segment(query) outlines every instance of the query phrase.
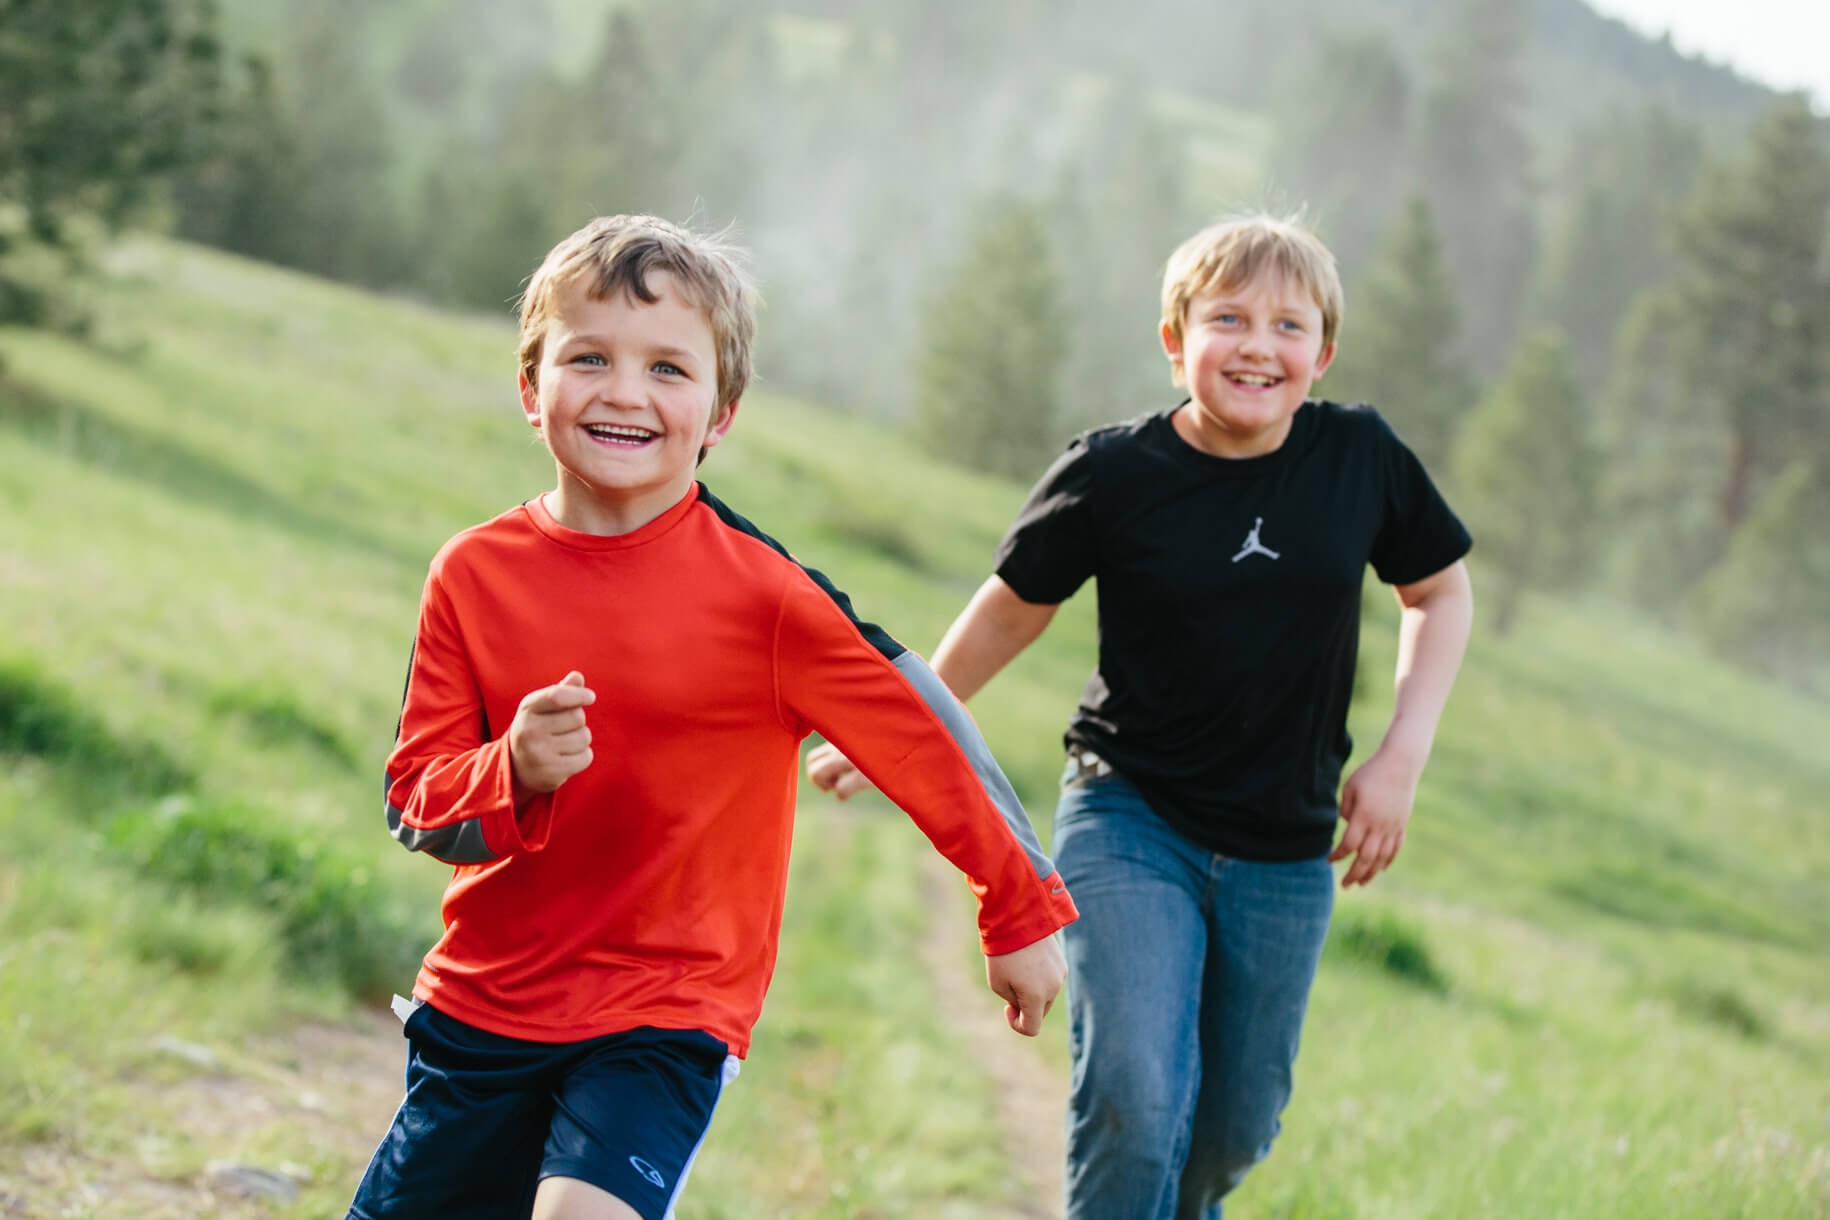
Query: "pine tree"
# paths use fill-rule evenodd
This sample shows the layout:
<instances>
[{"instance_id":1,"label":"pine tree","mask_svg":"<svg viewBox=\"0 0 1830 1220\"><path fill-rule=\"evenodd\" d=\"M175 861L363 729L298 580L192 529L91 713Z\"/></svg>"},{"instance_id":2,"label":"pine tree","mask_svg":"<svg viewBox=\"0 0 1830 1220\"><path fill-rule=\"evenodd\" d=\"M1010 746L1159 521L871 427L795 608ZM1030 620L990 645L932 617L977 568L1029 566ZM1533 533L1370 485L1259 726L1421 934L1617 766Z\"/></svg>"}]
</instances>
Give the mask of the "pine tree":
<instances>
[{"instance_id":1,"label":"pine tree","mask_svg":"<svg viewBox=\"0 0 1830 1220\"><path fill-rule=\"evenodd\" d=\"M1634 115L1613 114L1573 131L1565 158L1563 195L1568 201L1546 250L1532 295L1532 315L1540 324L1558 327L1567 335L1576 369L1585 381L1598 385L1607 379L1617 334L1636 296L1663 281L1673 270L1669 241L1681 206L1693 193L1702 158L1701 136L1695 125L1659 107Z\"/></svg>"},{"instance_id":2,"label":"pine tree","mask_svg":"<svg viewBox=\"0 0 1830 1220\"><path fill-rule=\"evenodd\" d=\"M189 162L200 139L214 121L219 100L219 52L212 11L202 0L0 0L0 321L42 321L55 293L9 272L5 256L16 246L37 245L67 250L71 219L81 214L116 224L128 218L156 184Z\"/></svg>"},{"instance_id":3,"label":"pine tree","mask_svg":"<svg viewBox=\"0 0 1830 1220\"><path fill-rule=\"evenodd\" d=\"M391 171L396 152L386 104L370 73L362 42L351 38L344 24L351 19L336 3L313 12L292 45L291 71L281 83L297 145L298 174L294 217L297 266L341 281L391 287L411 282L420 270L411 263L406 220Z\"/></svg>"},{"instance_id":4,"label":"pine tree","mask_svg":"<svg viewBox=\"0 0 1830 1220\"><path fill-rule=\"evenodd\" d=\"M1830 536L1823 527L1830 521L1830 467L1802 460L1792 463L1770 486L1734 538L1724 560L1697 589L1695 601L1704 636L1717 651L1767 673L1809 688L1830 689Z\"/></svg>"},{"instance_id":5,"label":"pine tree","mask_svg":"<svg viewBox=\"0 0 1830 1220\"><path fill-rule=\"evenodd\" d=\"M1479 372L1490 372L1503 362L1514 341L1537 246L1531 145L1524 129L1523 59L1527 40L1526 0L1461 0L1455 21L1438 50L1436 77L1422 107L1415 155L1422 183L1430 199L1464 313L1462 350Z\"/></svg>"},{"instance_id":6,"label":"pine tree","mask_svg":"<svg viewBox=\"0 0 1830 1220\"><path fill-rule=\"evenodd\" d=\"M1412 83L1395 49L1383 34L1324 35L1308 69L1283 91L1273 112L1272 175L1278 184L1309 204L1343 270L1350 276L1364 265L1401 203L1414 101Z\"/></svg>"},{"instance_id":7,"label":"pine tree","mask_svg":"<svg viewBox=\"0 0 1830 1220\"><path fill-rule=\"evenodd\" d=\"M1822 265L1830 232L1830 153L1805 100L1794 96L1766 114L1753 130L1747 165L1713 173L1679 225L1677 251L1680 269L1672 289L1689 340L1681 356L1690 392L1703 396L1721 415L1732 443L1725 470L1720 472L1718 507L1725 532L1733 533L1768 482L1800 452L1821 452L1830 446L1830 408L1826 404L1821 348L1830 341L1830 283Z\"/></svg>"},{"instance_id":8,"label":"pine tree","mask_svg":"<svg viewBox=\"0 0 1830 1220\"><path fill-rule=\"evenodd\" d=\"M1502 635L1510 630L1526 589L1570 584L1584 574L1597 531L1593 513L1600 460L1589 432L1590 414L1569 367L1566 343L1556 332L1541 332L1521 344L1507 370L1457 434L1450 459L1458 482L1458 495L1489 566L1498 573L1493 630Z\"/></svg>"},{"instance_id":9,"label":"pine tree","mask_svg":"<svg viewBox=\"0 0 1830 1220\"><path fill-rule=\"evenodd\" d=\"M1676 271L1638 302L1621 334L1605 409L1610 469L1606 504L1618 527L1616 578L1639 603L1669 616L1698 603L1684 597L1732 549L1750 509L1795 459L1830 454L1830 292L1830 155L1803 100L1793 98L1771 110L1755 125L1743 163L1715 165L1678 219L1671 257Z\"/></svg>"},{"instance_id":10,"label":"pine tree","mask_svg":"<svg viewBox=\"0 0 1830 1220\"><path fill-rule=\"evenodd\" d=\"M175 183L172 191L180 236L254 258L299 266L303 256L298 244L303 172L296 133L278 98L270 66L259 56L248 56L241 65L242 75L199 165Z\"/></svg>"},{"instance_id":11,"label":"pine tree","mask_svg":"<svg viewBox=\"0 0 1830 1220\"><path fill-rule=\"evenodd\" d=\"M1353 293L1344 323L1338 358L1325 377L1325 391L1329 396L1369 402L1376 406L1431 471L1445 471L1451 439L1463 418L1473 408L1476 391L1474 376L1457 349L1459 311L1427 201L1414 196L1382 244L1373 266Z\"/></svg>"},{"instance_id":12,"label":"pine tree","mask_svg":"<svg viewBox=\"0 0 1830 1220\"><path fill-rule=\"evenodd\" d=\"M465 217L455 218L449 232L459 239L444 261L449 298L457 303L504 314L509 313L528 279L548 248L565 232L551 217L550 209L537 184L516 176L499 175L481 187ZM590 217L579 216L579 224Z\"/></svg>"},{"instance_id":13,"label":"pine tree","mask_svg":"<svg viewBox=\"0 0 1830 1220\"><path fill-rule=\"evenodd\" d=\"M1066 364L1061 414L1078 425L1090 426L1140 412L1174 392L1156 335L1163 263L1192 225L1181 156L1171 135L1146 106L1147 90L1141 80L1119 79L1107 89L1062 174L1052 209L1052 227L1062 249L1077 253L1061 267L1061 294L1071 338Z\"/></svg>"},{"instance_id":14,"label":"pine tree","mask_svg":"<svg viewBox=\"0 0 1830 1220\"><path fill-rule=\"evenodd\" d=\"M1602 515L1611 524L1605 542L1611 586L1639 607L1671 623L1681 620L1685 594L1721 555L1726 535L1715 505L1715 492L1729 452L1729 437L1720 413L1696 390L1688 370L1692 342L1682 304L1669 292L1651 292L1640 297L1621 326L1601 417L1601 445L1607 464L1600 495Z\"/></svg>"},{"instance_id":15,"label":"pine tree","mask_svg":"<svg viewBox=\"0 0 1830 1220\"><path fill-rule=\"evenodd\" d=\"M915 374L914 435L930 453L974 468L1019 478L1033 478L1058 448L1059 369L1066 350L1064 325L1043 211L1031 203L996 202L985 209L963 255L927 308Z\"/></svg>"}]
</instances>

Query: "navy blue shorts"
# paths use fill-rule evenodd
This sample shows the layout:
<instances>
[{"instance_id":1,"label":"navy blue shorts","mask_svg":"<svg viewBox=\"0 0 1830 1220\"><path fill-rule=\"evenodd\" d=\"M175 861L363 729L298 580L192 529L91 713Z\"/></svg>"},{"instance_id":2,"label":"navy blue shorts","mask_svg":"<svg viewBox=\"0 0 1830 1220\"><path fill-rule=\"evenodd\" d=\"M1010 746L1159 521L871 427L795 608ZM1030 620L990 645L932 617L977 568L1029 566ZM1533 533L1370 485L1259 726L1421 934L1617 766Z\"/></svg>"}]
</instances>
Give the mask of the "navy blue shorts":
<instances>
[{"instance_id":1,"label":"navy blue shorts","mask_svg":"<svg viewBox=\"0 0 1830 1220\"><path fill-rule=\"evenodd\" d=\"M420 1003L404 1024L409 1047L405 1098L357 1189L348 1220L423 1218L491 1220L529 1216L540 1179L556 1175L583 1180L625 1201L646 1220L664 1220L679 1195L723 1089L738 1067L725 1043L702 1032L643 1028L572 1043L542 1043L489 1034Z\"/></svg>"}]
</instances>

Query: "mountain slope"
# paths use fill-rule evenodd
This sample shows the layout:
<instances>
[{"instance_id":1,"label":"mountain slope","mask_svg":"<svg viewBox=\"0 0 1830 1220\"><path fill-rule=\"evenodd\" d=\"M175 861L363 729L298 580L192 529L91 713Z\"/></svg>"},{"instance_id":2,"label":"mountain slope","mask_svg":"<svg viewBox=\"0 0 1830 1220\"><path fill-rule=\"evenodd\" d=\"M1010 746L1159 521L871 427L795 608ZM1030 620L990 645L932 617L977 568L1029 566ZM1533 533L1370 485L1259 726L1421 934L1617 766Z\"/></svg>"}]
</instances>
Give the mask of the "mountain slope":
<instances>
[{"instance_id":1,"label":"mountain slope","mask_svg":"<svg viewBox=\"0 0 1830 1220\"><path fill-rule=\"evenodd\" d=\"M359 293L192 248L148 240L121 247L92 342L0 332L0 838L0 1190L19 1195L46 1154L109 1159L156 1179L193 1183L218 1154L301 1161L314 1177L291 1214L321 1214L346 1197L360 1154L321 1150L281 1119L250 1126L240 1147L204 1148L182 1130L137 1127L134 1094L186 1069L145 1050L161 1034L244 1048L401 986L432 928L441 870L388 841L375 803L425 562L449 533L545 488L552 474L512 398L512 328ZM1810 1216L1826 1205L1823 1082L1830 1059L1830 841L1816 824L1830 780L1830 710L1721 669L1690 645L1605 608L1534 600L1513 639L1477 637L1447 717L1401 862L1369 890L1342 896L1284 1139L1240 1205L1265 1216ZM916 860L928 848L900 817L811 798L804 805L782 965L749 1070L728 1103L682 1215L989 1216L1011 1203L986 1088L951 1044L913 960L926 915ZM978 581L1022 489L929 463L890 430L757 391L703 473L717 491L850 591L862 611L926 652ZM1045 830L1064 720L1091 660L1091 607L1085 595L972 709ZM1389 705L1392 612L1373 589L1353 728L1364 749ZM1046 1040L1059 1071L1061 1025Z\"/></svg>"}]
</instances>

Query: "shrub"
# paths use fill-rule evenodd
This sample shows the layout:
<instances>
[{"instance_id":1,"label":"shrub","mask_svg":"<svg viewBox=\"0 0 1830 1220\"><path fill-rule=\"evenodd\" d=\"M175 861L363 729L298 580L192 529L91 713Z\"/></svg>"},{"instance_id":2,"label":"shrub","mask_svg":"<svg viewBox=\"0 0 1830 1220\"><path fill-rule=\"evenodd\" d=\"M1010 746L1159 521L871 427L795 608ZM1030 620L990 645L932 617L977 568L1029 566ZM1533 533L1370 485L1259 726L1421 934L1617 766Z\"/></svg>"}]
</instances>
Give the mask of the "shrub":
<instances>
[{"instance_id":1,"label":"shrub","mask_svg":"<svg viewBox=\"0 0 1830 1220\"><path fill-rule=\"evenodd\" d=\"M270 911L282 932L291 967L302 973L333 980L361 999L380 999L412 977L425 939L398 900L381 888L367 867L276 828L271 814L244 806L204 804L173 797L152 809L123 815L110 827L110 843L127 854L143 872L208 899L245 901Z\"/></svg>"},{"instance_id":2,"label":"shrub","mask_svg":"<svg viewBox=\"0 0 1830 1220\"><path fill-rule=\"evenodd\" d=\"M1337 915L1328 936L1324 956L1330 959L1363 963L1386 972L1405 983L1436 994L1446 994L1449 989L1447 978L1434 962L1423 935L1395 913L1383 911L1368 915L1354 911Z\"/></svg>"},{"instance_id":3,"label":"shrub","mask_svg":"<svg viewBox=\"0 0 1830 1220\"><path fill-rule=\"evenodd\" d=\"M1767 1036L1767 1024L1757 1009L1732 987L1719 982L1684 978L1666 988L1667 996L1680 1014L1729 1030L1749 1040L1760 1040Z\"/></svg>"},{"instance_id":4,"label":"shrub","mask_svg":"<svg viewBox=\"0 0 1830 1220\"><path fill-rule=\"evenodd\" d=\"M300 744L315 750L353 769L358 765L354 753L338 733L304 710L291 692L263 687L233 687L220 689L213 693L208 704L211 713L220 717L239 719L254 738L264 745Z\"/></svg>"},{"instance_id":5,"label":"shrub","mask_svg":"<svg viewBox=\"0 0 1830 1220\"><path fill-rule=\"evenodd\" d=\"M34 667L18 661L0 661L0 755L35 756L64 773L66 777L90 786L112 786L143 794L163 794L189 785L190 778L182 767L156 745L117 738L99 719L80 708L72 698L40 676Z\"/></svg>"}]
</instances>

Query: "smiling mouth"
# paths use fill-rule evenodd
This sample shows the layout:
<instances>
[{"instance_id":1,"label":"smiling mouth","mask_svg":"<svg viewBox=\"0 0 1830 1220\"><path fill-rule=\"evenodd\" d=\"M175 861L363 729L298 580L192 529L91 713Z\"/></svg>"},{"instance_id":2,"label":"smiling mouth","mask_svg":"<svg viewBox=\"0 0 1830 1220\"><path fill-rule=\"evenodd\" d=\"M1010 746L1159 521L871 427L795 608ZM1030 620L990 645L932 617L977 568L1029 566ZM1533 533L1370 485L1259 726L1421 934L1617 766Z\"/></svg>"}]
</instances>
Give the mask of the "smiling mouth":
<instances>
[{"instance_id":1,"label":"smiling mouth","mask_svg":"<svg viewBox=\"0 0 1830 1220\"><path fill-rule=\"evenodd\" d=\"M1250 373L1229 373L1227 379L1237 385L1248 388L1267 388L1279 384L1283 379L1264 374Z\"/></svg>"},{"instance_id":2,"label":"smiling mouth","mask_svg":"<svg viewBox=\"0 0 1830 1220\"><path fill-rule=\"evenodd\" d=\"M638 447L657 439L659 433L643 428L617 425L587 424L583 428L597 442L610 445L628 447Z\"/></svg>"}]
</instances>

